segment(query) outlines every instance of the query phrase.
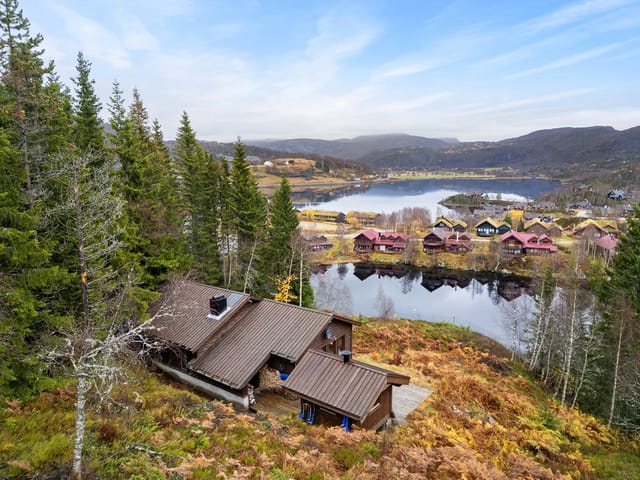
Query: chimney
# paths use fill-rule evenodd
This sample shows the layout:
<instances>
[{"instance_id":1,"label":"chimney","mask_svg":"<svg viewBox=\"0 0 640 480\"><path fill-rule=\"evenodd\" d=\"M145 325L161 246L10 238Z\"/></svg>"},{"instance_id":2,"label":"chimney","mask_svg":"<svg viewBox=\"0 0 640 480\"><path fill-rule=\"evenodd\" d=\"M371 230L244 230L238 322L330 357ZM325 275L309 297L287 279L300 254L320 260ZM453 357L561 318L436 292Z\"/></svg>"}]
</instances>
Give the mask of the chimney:
<instances>
[{"instance_id":1,"label":"chimney","mask_svg":"<svg viewBox=\"0 0 640 480\"><path fill-rule=\"evenodd\" d=\"M210 314L215 316L219 315L227 309L227 300L224 294L218 294L210 298Z\"/></svg>"},{"instance_id":2,"label":"chimney","mask_svg":"<svg viewBox=\"0 0 640 480\"><path fill-rule=\"evenodd\" d=\"M344 364L345 363L349 363L351 359L351 351L349 350L342 350L341 352L340 350L340 355L342 355Z\"/></svg>"}]
</instances>

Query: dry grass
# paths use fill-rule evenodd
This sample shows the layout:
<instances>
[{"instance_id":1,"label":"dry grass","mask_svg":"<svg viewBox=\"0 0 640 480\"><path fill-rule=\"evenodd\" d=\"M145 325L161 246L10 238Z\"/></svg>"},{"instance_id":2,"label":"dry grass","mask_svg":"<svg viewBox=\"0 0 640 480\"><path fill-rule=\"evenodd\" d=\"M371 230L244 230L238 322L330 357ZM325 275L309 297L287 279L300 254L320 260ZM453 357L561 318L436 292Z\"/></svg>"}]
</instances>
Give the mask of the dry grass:
<instances>
[{"instance_id":1,"label":"dry grass","mask_svg":"<svg viewBox=\"0 0 640 480\"><path fill-rule=\"evenodd\" d=\"M633 475L640 473L637 445L619 440L596 420L579 412L561 407L505 358L507 352L496 344L463 328L442 324L401 321L357 327L353 346L356 358L369 359L382 366L410 374L417 383L433 388L435 393L408 417L408 424L383 432L357 431L347 433L340 429L308 425L291 413L276 418L238 413L224 403L208 400L175 383L141 370L132 372L131 382L118 386L114 404L89 415L85 461L87 478L122 479L202 479L206 478L303 479L556 479L637 478L616 476L612 460L625 462L624 472ZM28 402L6 402L0 413L0 478L38 478L68 472L73 426L73 389L64 389ZM584 451L597 460L598 471L590 462Z\"/></svg>"}]
</instances>

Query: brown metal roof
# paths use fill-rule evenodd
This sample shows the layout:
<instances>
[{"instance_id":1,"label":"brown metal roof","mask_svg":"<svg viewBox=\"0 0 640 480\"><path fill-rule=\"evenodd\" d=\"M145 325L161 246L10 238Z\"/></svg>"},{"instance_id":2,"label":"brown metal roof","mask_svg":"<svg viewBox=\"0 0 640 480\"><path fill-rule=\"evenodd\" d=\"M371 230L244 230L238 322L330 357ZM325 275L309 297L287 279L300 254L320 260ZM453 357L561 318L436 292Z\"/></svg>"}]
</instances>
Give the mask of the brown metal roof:
<instances>
[{"instance_id":1,"label":"brown metal roof","mask_svg":"<svg viewBox=\"0 0 640 480\"><path fill-rule=\"evenodd\" d=\"M351 360L345 363L342 356L310 349L303 357L284 383L284 387L303 397L360 421L364 420L382 391L389 385L400 385L409 383L410 377L403 375L357 361Z\"/></svg>"},{"instance_id":2,"label":"brown metal roof","mask_svg":"<svg viewBox=\"0 0 640 480\"><path fill-rule=\"evenodd\" d=\"M312 342L329 324L333 318L332 314L265 299L258 302L248 302L236 316L233 327L223 333L217 341L205 352L189 363L189 368L231 387L237 389L243 388L273 354L294 362L298 361Z\"/></svg>"},{"instance_id":3,"label":"brown metal roof","mask_svg":"<svg viewBox=\"0 0 640 480\"><path fill-rule=\"evenodd\" d=\"M151 324L155 329L153 335L165 341L194 352L236 313L250 299L250 295L189 281L176 281L165 284L161 289L162 295L160 299L152 305L150 311L151 315L157 315ZM209 317L209 300L212 296L222 294L227 297L228 309L217 319Z\"/></svg>"}]
</instances>

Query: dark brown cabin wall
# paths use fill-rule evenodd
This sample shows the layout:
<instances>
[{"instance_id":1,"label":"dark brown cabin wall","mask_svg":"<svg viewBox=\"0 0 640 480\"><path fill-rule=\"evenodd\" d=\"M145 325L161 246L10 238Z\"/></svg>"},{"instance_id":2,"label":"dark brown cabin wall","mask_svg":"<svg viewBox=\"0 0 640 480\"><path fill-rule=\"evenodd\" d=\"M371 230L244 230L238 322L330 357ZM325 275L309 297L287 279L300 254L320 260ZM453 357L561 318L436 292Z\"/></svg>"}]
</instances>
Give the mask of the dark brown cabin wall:
<instances>
[{"instance_id":1,"label":"dark brown cabin wall","mask_svg":"<svg viewBox=\"0 0 640 480\"><path fill-rule=\"evenodd\" d=\"M343 416L339 413L333 412L329 409L324 408L319 406L315 404L311 404L316 408L316 415L314 421L314 425L321 425L327 427L342 426L342 420ZM366 428L359 422L350 417L349 422L350 428L356 427L361 428Z\"/></svg>"},{"instance_id":2,"label":"dark brown cabin wall","mask_svg":"<svg viewBox=\"0 0 640 480\"><path fill-rule=\"evenodd\" d=\"M545 227L539 224L535 224L526 229L527 234L528 233L533 233L539 236L547 233L547 231Z\"/></svg>"},{"instance_id":3,"label":"dark brown cabin wall","mask_svg":"<svg viewBox=\"0 0 640 480\"><path fill-rule=\"evenodd\" d=\"M390 417L392 406L392 387L388 386L379 396L375 403L380 403L380 406L376 410L366 417L362 424L362 428L368 429L379 428Z\"/></svg>"},{"instance_id":4,"label":"dark brown cabin wall","mask_svg":"<svg viewBox=\"0 0 640 480\"><path fill-rule=\"evenodd\" d=\"M333 334L336 338L345 337L345 349L351 350L352 346L352 325L338 320L333 319L329 325L333 332ZM332 343L330 339L326 338L326 329L316 337L310 346L312 348L322 350L324 346Z\"/></svg>"}]
</instances>

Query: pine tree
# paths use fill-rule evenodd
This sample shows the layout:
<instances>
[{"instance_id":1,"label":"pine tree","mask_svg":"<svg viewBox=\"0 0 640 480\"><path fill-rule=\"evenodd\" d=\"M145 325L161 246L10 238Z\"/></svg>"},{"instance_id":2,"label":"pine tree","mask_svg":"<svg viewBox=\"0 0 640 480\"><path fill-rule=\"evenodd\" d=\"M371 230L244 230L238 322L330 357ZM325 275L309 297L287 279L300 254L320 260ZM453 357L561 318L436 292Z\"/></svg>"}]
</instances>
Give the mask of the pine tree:
<instances>
[{"instance_id":1,"label":"pine tree","mask_svg":"<svg viewBox=\"0 0 640 480\"><path fill-rule=\"evenodd\" d=\"M83 57L82 51L77 54L77 77L72 80L75 86L74 109L74 128L73 137L75 146L82 151L92 151L100 163L100 159L104 154L105 146L102 122L99 117L99 113L101 109L101 105L94 91L94 80L90 78L91 70L91 63Z\"/></svg>"}]
</instances>

